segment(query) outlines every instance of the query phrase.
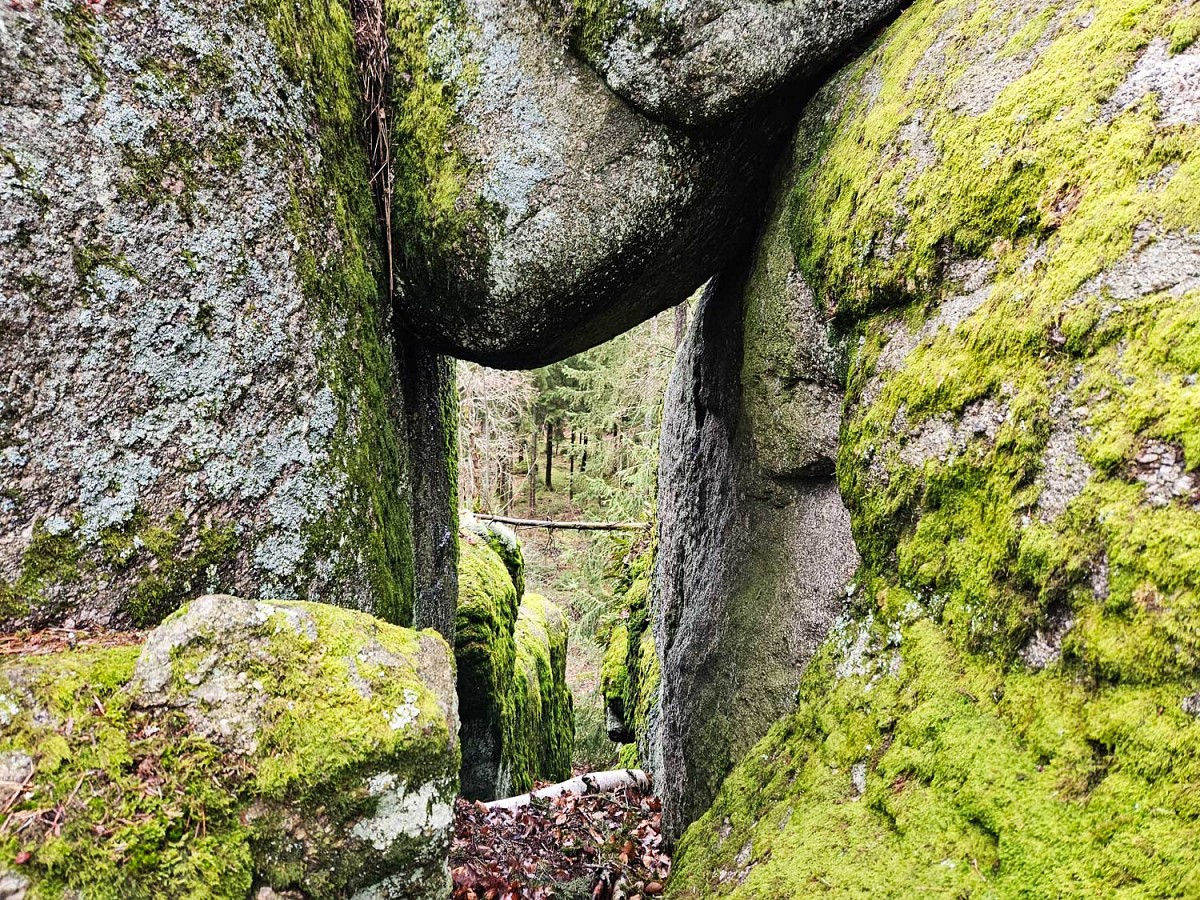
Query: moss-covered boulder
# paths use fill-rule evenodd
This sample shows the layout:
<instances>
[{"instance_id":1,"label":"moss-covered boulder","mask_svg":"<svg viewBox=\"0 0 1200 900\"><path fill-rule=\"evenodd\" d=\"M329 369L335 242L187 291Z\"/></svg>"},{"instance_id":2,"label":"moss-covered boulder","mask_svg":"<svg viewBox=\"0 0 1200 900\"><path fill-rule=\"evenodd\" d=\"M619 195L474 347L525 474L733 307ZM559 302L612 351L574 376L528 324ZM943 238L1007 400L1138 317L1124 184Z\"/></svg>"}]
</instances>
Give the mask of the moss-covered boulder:
<instances>
[{"instance_id":1,"label":"moss-covered boulder","mask_svg":"<svg viewBox=\"0 0 1200 900\"><path fill-rule=\"evenodd\" d=\"M638 112L611 91L598 74L564 47L527 0L386 0L392 76L391 147L396 162L392 236L404 298L397 312L417 335L451 354L509 368L547 364L610 338L656 312L683 300L751 234L766 161L787 130L782 114L748 116L734 127L689 132Z\"/></svg>"},{"instance_id":2,"label":"moss-covered boulder","mask_svg":"<svg viewBox=\"0 0 1200 900\"><path fill-rule=\"evenodd\" d=\"M0 447L0 627L70 618L78 624L150 625L205 589L317 600L363 609L400 624L412 620L414 575L402 364L393 351L379 228L361 136L361 90L348 0L293 3L122 0L118 2L5 3L0 11L0 275ZM426 471L445 480L443 460Z\"/></svg>"},{"instance_id":3,"label":"moss-covered boulder","mask_svg":"<svg viewBox=\"0 0 1200 900\"><path fill-rule=\"evenodd\" d=\"M514 675L516 655L515 630L518 608L518 599L508 572L499 556L474 534L464 531L460 539L459 584L455 649L462 730L462 762L461 791L467 798L494 799L502 795L501 771L506 728L511 728L512 713L509 692Z\"/></svg>"},{"instance_id":4,"label":"moss-covered boulder","mask_svg":"<svg viewBox=\"0 0 1200 900\"><path fill-rule=\"evenodd\" d=\"M1200 492L1200 115L1198 25L1193 8L1156 0L972 4L919 0L809 106L797 140L789 231L798 272L839 327L854 338L837 472L863 562L852 604L800 684L799 707L748 754L679 845L671 891L676 897L909 896L1190 896L1200 891L1198 784L1200 780Z\"/></svg>"},{"instance_id":5,"label":"moss-covered boulder","mask_svg":"<svg viewBox=\"0 0 1200 900\"><path fill-rule=\"evenodd\" d=\"M456 633L458 688L462 718L462 795L487 800L528 791L535 779L560 780L569 777L574 740L572 700L565 676L569 624L560 610L541 595L527 595L519 602L504 561L483 537L464 529L459 573L460 593ZM514 538L510 549L509 558L520 559L520 549Z\"/></svg>"},{"instance_id":6,"label":"moss-covered boulder","mask_svg":"<svg viewBox=\"0 0 1200 900\"><path fill-rule=\"evenodd\" d=\"M518 598L524 597L525 589L525 581L524 577L525 565L521 543L513 530L500 523L469 517L462 526L485 542L489 547L499 555L511 577Z\"/></svg>"},{"instance_id":7,"label":"moss-covered boulder","mask_svg":"<svg viewBox=\"0 0 1200 900\"><path fill-rule=\"evenodd\" d=\"M9 773L1 787L9 823L0 835L0 879L21 884L29 897L117 897L246 898L263 888L315 898L443 898L449 890L447 858L458 769L456 696L449 648L439 635L391 626L367 615L320 604L254 601L209 595L189 603L137 646L10 658L0 668L0 768Z\"/></svg>"},{"instance_id":8,"label":"moss-covered boulder","mask_svg":"<svg viewBox=\"0 0 1200 900\"><path fill-rule=\"evenodd\" d=\"M511 688L512 716L503 753L501 780L506 794L517 794L531 789L535 780L558 782L570 778L574 746L574 718L572 697L565 675L569 631L567 619L560 609L541 595L526 593L521 603L516 624L516 664Z\"/></svg>"},{"instance_id":9,"label":"moss-covered boulder","mask_svg":"<svg viewBox=\"0 0 1200 900\"><path fill-rule=\"evenodd\" d=\"M654 739L653 719L657 718L660 667L654 643L649 596L650 591L649 570L653 560L653 549L647 548L626 567L623 574L627 577L617 595L618 613L609 633L601 670L601 690L605 705L606 729L610 740L624 745L621 750L621 764L630 768L652 766L650 746Z\"/></svg>"}]
</instances>

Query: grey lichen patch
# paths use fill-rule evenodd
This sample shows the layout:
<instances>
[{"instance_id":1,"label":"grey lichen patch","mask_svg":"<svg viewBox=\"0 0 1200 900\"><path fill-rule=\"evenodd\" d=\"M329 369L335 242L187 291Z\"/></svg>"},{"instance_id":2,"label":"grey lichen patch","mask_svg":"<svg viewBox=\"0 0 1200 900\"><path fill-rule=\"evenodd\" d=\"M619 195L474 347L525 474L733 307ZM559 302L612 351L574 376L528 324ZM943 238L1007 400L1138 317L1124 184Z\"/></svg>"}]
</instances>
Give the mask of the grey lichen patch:
<instances>
[{"instance_id":1,"label":"grey lichen patch","mask_svg":"<svg viewBox=\"0 0 1200 900\"><path fill-rule=\"evenodd\" d=\"M1158 127L1200 124L1200 50L1194 45L1179 53L1172 53L1167 38L1155 38L1146 48L1124 82L1120 85L1101 112L1109 120L1151 97L1158 110Z\"/></svg>"},{"instance_id":2,"label":"grey lichen patch","mask_svg":"<svg viewBox=\"0 0 1200 900\"><path fill-rule=\"evenodd\" d=\"M406 466L396 369L379 296L377 232L358 139L356 73L349 19L339 2L323 22L306 16L302 28L320 28L329 41L273 40L274 17L250 3L217 7L185 0L157 5L146 0L104 5L59 2L6 8L0 74L12 99L0 111L0 344L14 376L0 389L0 580L29 583L27 557L39 528L70 522L83 559L56 582L43 567L39 590L54 602L25 605L45 619L74 607L76 621L140 625L158 620L182 599L175 587L192 591L255 588L283 598L321 595L322 600L377 610L398 622L412 609ZM93 550L110 534L137 534L139 518L176 534L177 554L140 552L136 546L110 578L110 560L95 560ZM217 579L204 549L207 533L225 534ZM312 57L338 46L344 53L326 61L322 78L308 78ZM156 566L174 564L174 582L140 587L165 575ZM186 578L178 576L202 553L209 562Z\"/></svg>"}]
</instances>

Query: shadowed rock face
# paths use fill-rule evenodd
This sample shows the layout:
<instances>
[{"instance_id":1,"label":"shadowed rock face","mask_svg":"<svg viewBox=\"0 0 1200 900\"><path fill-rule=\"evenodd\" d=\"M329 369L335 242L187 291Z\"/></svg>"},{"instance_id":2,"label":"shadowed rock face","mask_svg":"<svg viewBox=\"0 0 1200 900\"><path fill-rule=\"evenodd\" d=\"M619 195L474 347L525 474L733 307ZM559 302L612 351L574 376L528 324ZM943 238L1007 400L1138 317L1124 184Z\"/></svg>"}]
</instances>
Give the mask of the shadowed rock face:
<instances>
[{"instance_id":1,"label":"shadowed rock face","mask_svg":"<svg viewBox=\"0 0 1200 900\"><path fill-rule=\"evenodd\" d=\"M794 265L786 229L791 183L777 186L771 212L748 269L724 274L706 292L672 374L665 406L659 478L658 545L655 574L655 640L662 669L659 718L649 741L667 836L673 839L709 806L726 774L777 718L791 710L800 676L843 607L846 587L859 561L833 472L841 406L841 354Z\"/></svg>"},{"instance_id":2,"label":"shadowed rock face","mask_svg":"<svg viewBox=\"0 0 1200 900\"><path fill-rule=\"evenodd\" d=\"M394 141L399 169L393 231L407 296L396 308L407 328L447 352L505 368L542 365L601 342L687 296L748 237L756 211L756 188L773 152L783 116L775 112L706 133L686 133L637 113L549 34L528 0L471 0L463 4L431 4L425 29L418 36L405 31L412 11L392 11L393 69L406 75L395 79Z\"/></svg>"},{"instance_id":3,"label":"shadowed rock face","mask_svg":"<svg viewBox=\"0 0 1200 900\"><path fill-rule=\"evenodd\" d=\"M711 126L747 108L784 85L816 74L839 59L850 46L904 5L903 0L855 0L839 3L828 0L675 0L663 4L642 0L617 0L607 4L579 4L565 17L560 7L542 3L554 28L571 33L575 45L615 91L648 116L690 127Z\"/></svg>"}]
</instances>

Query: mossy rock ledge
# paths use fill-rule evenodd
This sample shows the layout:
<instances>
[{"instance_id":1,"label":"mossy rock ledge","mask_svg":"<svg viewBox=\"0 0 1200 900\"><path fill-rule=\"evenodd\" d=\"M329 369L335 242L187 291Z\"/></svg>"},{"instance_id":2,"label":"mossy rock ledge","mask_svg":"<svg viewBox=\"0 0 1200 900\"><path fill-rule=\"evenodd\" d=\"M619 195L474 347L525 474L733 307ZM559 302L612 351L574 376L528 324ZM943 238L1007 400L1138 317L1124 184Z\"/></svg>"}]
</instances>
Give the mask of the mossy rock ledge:
<instances>
[{"instance_id":1,"label":"mossy rock ledge","mask_svg":"<svg viewBox=\"0 0 1200 900\"><path fill-rule=\"evenodd\" d=\"M710 808L679 840L669 894L675 898L908 897L1200 897L1200 105L1196 7L1158 0L918 1L808 104L777 197L794 279L848 341L849 361L835 474L862 560L849 601L801 680L795 707L736 765Z\"/></svg>"},{"instance_id":2,"label":"mossy rock ledge","mask_svg":"<svg viewBox=\"0 0 1200 900\"><path fill-rule=\"evenodd\" d=\"M0 836L0 883L9 898L237 898L274 897L442 900L449 892L448 852L459 768L457 701L451 652L439 634L389 625L362 613L306 602L266 602L213 594L192 601L149 634L144 645L21 657L0 666L0 771L9 820Z\"/></svg>"},{"instance_id":3,"label":"mossy rock ledge","mask_svg":"<svg viewBox=\"0 0 1200 900\"><path fill-rule=\"evenodd\" d=\"M540 595L526 594L519 603L506 563L478 533L464 529L461 535L460 593L456 632L456 654L462 726L462 795L487 800L525 792L537 779L556 781L569 777L574 740L573 704L565 675L568 638L567 618L558 607ZM509 561L522 558L514 536L507 544Z\"/></svg>"}]
</instances>

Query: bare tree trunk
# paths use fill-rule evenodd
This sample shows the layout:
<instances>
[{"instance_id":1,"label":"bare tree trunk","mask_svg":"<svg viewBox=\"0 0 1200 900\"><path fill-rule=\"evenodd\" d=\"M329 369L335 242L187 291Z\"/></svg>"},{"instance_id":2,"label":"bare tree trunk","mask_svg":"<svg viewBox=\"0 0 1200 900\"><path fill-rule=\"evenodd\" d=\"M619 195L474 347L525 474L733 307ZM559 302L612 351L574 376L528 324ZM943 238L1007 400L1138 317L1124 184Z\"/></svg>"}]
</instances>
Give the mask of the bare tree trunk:
<instances>
[{"instance_id":1,"label":"bare tree trunk","mask_svg":"<svg viewBox=\"0 0 1200 900\"><path fill-rule=\"evenodd\" d=\"M573 501L573 483L575 467L576 434L572 429L570 439L570 446L568 455L569 459L569 481L568 483L569 489L568 493L569 501Z\"/></svg>"},{"instance_id":2,"label":"bare tree trunk","mask_svg":"<svg viewBox=\"0 0 1200 900\"><path fill-rule=\"evenodd\" d=\"M676 349L679 350L679 344L682 344L684 335L688 334L688 301L685 300L676 307Z\"/></svg>"},{"instance_id":3,"label":"bare tree trunk","mask_svg":"<svg viewBox=\"0 0 1200 900\"><path fill-rule=\"evenodd\" d=\"M588 459L588 436L586 432L581 435L582 451L580 471L585 473Z\"/></svg>"},{"instance_id":4,"label":"bare tree trunk","mask_svg":"<svg viewBox=\"0 0 1200 900\"><path fill-rule=\"evenodd\" d=\"M536 448L537 446L537 432L535 431L531 439L528 463L529 503L529 510L531 514L536 513L537 508L536 504L537 460Z\"/></svg>"},{"instance_id":5,"label":"bare tree trunk","mask_svg":"<svg viewBox=\"0 0 1200 900\"><path fill-rule=\"evenodd\" d=\"M552 421L547 420L546 425L545 462L545 485L547 489L552 489L553 436L554 432Z\"/></svg>"}]
</instances>

